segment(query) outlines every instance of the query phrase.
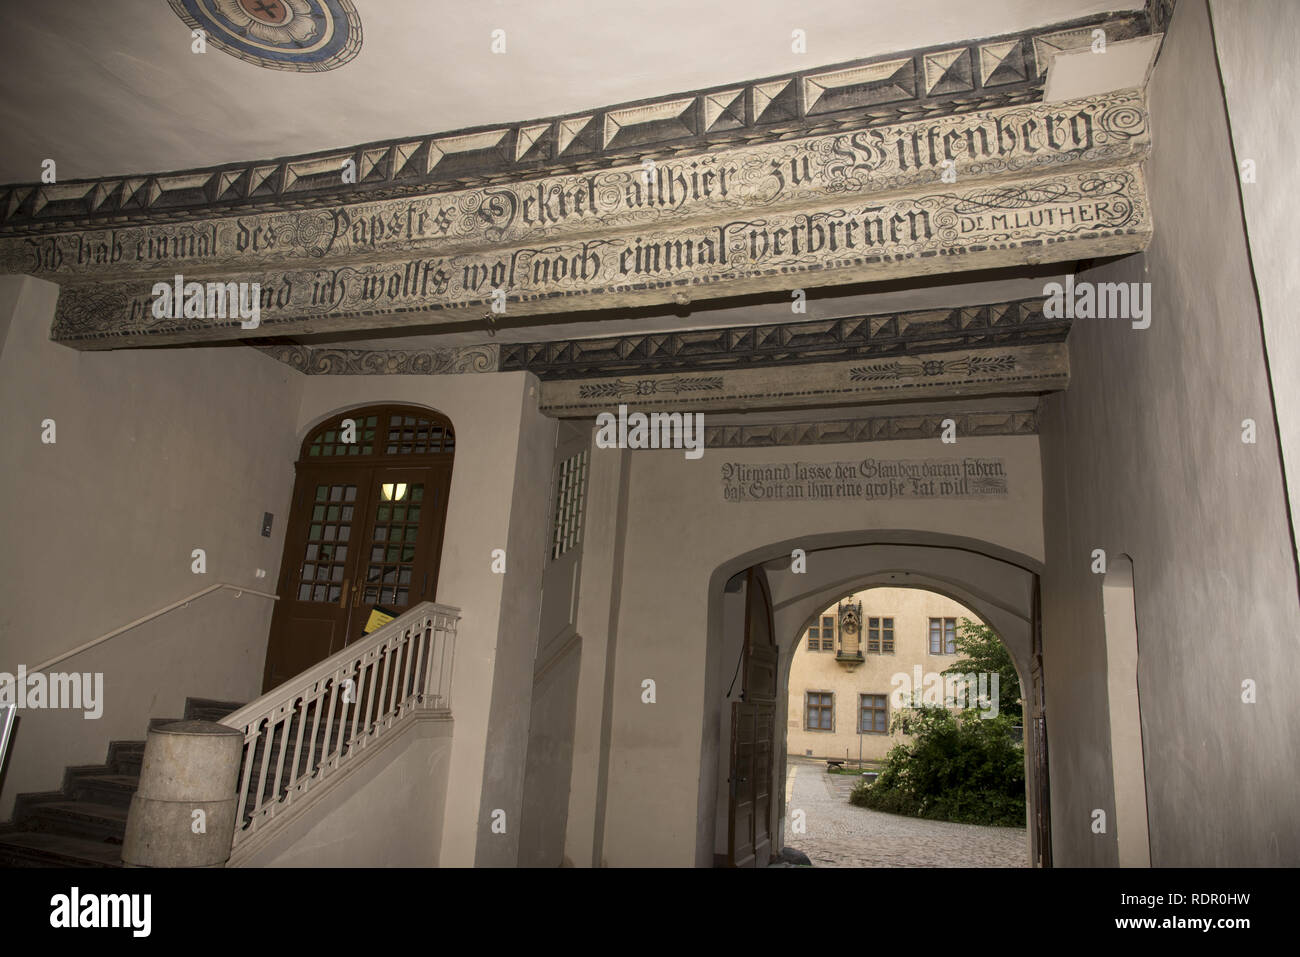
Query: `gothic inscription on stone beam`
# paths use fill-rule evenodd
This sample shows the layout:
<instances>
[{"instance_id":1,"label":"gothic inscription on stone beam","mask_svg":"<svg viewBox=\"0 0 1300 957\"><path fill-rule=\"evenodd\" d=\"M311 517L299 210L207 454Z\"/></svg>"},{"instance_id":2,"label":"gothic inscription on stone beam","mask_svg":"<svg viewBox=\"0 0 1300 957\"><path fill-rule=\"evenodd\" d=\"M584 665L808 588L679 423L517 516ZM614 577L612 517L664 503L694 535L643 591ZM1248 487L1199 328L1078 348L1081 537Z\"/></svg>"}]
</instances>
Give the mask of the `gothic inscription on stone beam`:
<instances>
[{"instance_id":1,"label":"gothic inscription on stone beam","mask_svg":"<svg viewBox=\"0 0 1300 957\"><path fill-rule=\"evenodd\" d=\"M1046 176L1075 167L1131 164L1147 154L1150 143L1147 113L1140 91L1122 91L1065 103L1032 104L701 154L569 175L553 176L362 204L329 205L301 211L219 216L181 222L0 239L0 270L46 276L189 273L402 256L448 256L465 251L615 231L658 230L700 218L806 208L836 198L846 206L869 195L1013 176Z\"/></svg>"},{"instance_id":2,"label":"gothic inscription on stone beam","mask_svg":"<svg viewBox=\"0 0 1300 957\"><path fill-rule=\"evenodd\" d=\"M724 463L720 470L722 499L727 502L850 501L877 501L1004 497L1008 494L1008 479L1003 459L995 457L963 457L920 459L880 459L872 457L852 461L812 462L795 461L770 464Z\"/></svg>"},{"instance_id":3,"label":"gothic inscription on stone beam","mask_svg":"<svg viewBox=\"0 0 1300 957\"><path fill-rule=\"evenodd\" d=\"M177 317L157 314L149 279L67 285L60 296L52 337L96 349L143 342L157 343L428 324L436 312L453 311L444 321L479 317L496 302L513 316L638 304L990 267L1029 261L1129 253L1145 247L1152 229L1139 167L1066 172L1044 179L953 186L865 202L861 199L795 212L743 216L666 231L635 232L550 245L526 246L448 257L417 257L401 261L239 274L224 278L259 284L262 324L251 332L240 329L238 320L205 319L200 302Z\"/></svg>"}]
</instances>

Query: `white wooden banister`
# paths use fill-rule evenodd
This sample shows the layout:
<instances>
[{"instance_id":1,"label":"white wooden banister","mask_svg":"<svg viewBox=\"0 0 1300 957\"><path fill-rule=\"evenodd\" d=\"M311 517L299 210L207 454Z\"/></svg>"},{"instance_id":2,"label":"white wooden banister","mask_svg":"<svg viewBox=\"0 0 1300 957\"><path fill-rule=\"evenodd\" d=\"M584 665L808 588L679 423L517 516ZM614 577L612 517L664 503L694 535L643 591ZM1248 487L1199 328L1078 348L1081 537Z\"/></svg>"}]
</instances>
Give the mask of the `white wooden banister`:
<instances>
[{"instance_id":1,"label":"white wooden banister","mask_svg":"<svg viewBox=\"0 0 1300 957\"><path fill-rule=\"evenodd\" d=\"M426 601L220 721L242 732L245 739L239 783L232 863L243 846L260 842L272 825L294 818L375 743L418 715L450 715L450 683L459 609Z\"/></svg>"}]
</instances>

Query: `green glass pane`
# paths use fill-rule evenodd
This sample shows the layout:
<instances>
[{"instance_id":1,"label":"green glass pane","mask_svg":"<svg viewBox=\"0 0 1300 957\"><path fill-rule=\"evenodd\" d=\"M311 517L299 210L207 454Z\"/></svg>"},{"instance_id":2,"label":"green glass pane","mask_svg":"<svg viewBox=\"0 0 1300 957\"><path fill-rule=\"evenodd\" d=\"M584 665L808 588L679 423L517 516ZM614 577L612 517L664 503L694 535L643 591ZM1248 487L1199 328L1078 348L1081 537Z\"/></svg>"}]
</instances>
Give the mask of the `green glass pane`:
<instances>
[{"instance_id":1,"label":"green glass pane","mask_svg":"<svg viewBox=\"0 0 1300 957\"><path fill-rule=\"evenodd\" d=\"M328 487L323 485L317 486L315 498L318 501L326 501L328 494Z\"/></svg>"},{"instance_id":2,"label":"green glass pane","mask_svg":"<svg viewBox=\"0 0 1300 957\"><path fill-rule=\"evenodd\" d=\"M420 506L411 506L408 511L408 521L414 522L418 523L421 510Z\"/></svg>"},{"instance_id":3,"label":"green glass pane","mask_svg":"<svg viewBox=\"0 0 1300 957\"><path fill-rule=\"evenodd\" d=\"M326 508L324 505L318 505L313 509L312 520L318 522L324 519Z\"/></svg>"},{"instance_id":4,"label":"green glass pane","mask_svg":"<svg viewBox=\"0 0 1300 957\"><path fill-rule=\"evenodd\" d=\"M393 507L392 514L392 521L399 522L405 521L406 513L406 507L403 505L398 505Z\"/></svg>"},{"instance_id":5,"label":"green glass pane","mask_svg":"<svg viewBox=\"0 0 1300 957\"><path fill-rule=\"evenodd\" d=\"M328 520L332 522L338 521L340 514L340 510L339 506L335 505L328 508Z\"/></svg>"},{"instance_id":6,"label":"green glass pane","mask_svg":"<svg viewBox=\"0 0 1300 957\"><path fill-rule=\"evenodd\" d=\"M399 546L395 545L390 545L387 550L387 561L397 561L400 550Z\"/></svg>"},{"instance_id":7,"label":"green glass pane","mask_svg":"<svg viewBox=\"0 0 1300 957\"><path fill-rule=\"evenodd\" d=\"M418 533L418 527L414 526L408 526L405 531L405 541L410 543L415 541Z\"/></svg>"},{"instance_id":8,"label":"green glass pane","mask_svg":"<svg viewBox=\"0 0 1300 957\"><path fill-rule=\"evenodd\" d=\"M321 539L322 526L318 524L313 524L310 529L309 537L313 539Z\"/></svg>"},{"instance_id":9,"label":"green glass pane","mask_svg":"<svg viewBox=\"0 0 1300 957\"><path fill-rule=\"evenodd\" d=\"M378 521L388 521L390 516L390 506L379 506L377 514Z\"/></svg>"},{"instance_id":10,"label":"green glass pane","mask_svg":"<svg viewBox=\"0 0 1300 957\"><path fill-rule=\"evenodd\" d=\"M413 502L418 502L422 501L424 488L422 484L418 484L413 486L411 498Z\"/></svg>"}]
</instances>

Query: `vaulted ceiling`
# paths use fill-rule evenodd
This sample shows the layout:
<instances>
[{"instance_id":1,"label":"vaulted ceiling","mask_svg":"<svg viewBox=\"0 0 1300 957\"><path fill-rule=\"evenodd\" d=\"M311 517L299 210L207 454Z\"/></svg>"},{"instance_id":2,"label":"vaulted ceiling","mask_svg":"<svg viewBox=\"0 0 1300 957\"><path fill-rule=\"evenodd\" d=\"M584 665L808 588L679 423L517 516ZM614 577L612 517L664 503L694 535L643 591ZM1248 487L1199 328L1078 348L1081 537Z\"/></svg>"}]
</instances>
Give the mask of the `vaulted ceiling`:
<instances>
[{"instance_id":1,"label":"vaulted ceiling","mask_svg":"<svg viewBox=\"0 0 1300 957\"><path fill-rule=\"evenodd\" d=\"M37 4L5 3L0 11L0 59L5 65L0 120L7 144L0 158L0 182L35 182L45 158L56 158L60 180L184 169L323 150L390 138L531 119L775 75L880 54L1019 31L1103 12L1142 9L1134 0L818 0L652 0L354 0L363 41L353 60L326 72L271 71L208 46L206 54L191 53L191 30L164 0L42 0ZM804 30L807 53L793 53L791 36ZM492 53L494 30L505 30L505 53Z\"/></svg>"}]
</instances>

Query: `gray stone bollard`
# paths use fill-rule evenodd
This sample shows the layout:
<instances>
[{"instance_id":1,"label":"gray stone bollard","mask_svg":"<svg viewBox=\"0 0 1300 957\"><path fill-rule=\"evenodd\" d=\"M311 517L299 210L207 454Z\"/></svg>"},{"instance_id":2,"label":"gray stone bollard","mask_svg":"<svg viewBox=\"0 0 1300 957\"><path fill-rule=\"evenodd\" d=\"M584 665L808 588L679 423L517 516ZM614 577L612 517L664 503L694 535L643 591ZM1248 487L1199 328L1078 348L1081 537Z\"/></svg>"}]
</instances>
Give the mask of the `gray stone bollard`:
<instances>
[{"instance_id":1,"label":"gray stone bollard","mask_svg":"<svg viewBox=\"0 0 1300 957\"><path fill-rule=\"evenodd\" d=\"M130 804L121 859L129 867L223 867L230 855L235 825L238 779L244 741L241 731L208 721L182 721L150 729L143 758L139 787Z\"/></svg>"}]
</instances>

